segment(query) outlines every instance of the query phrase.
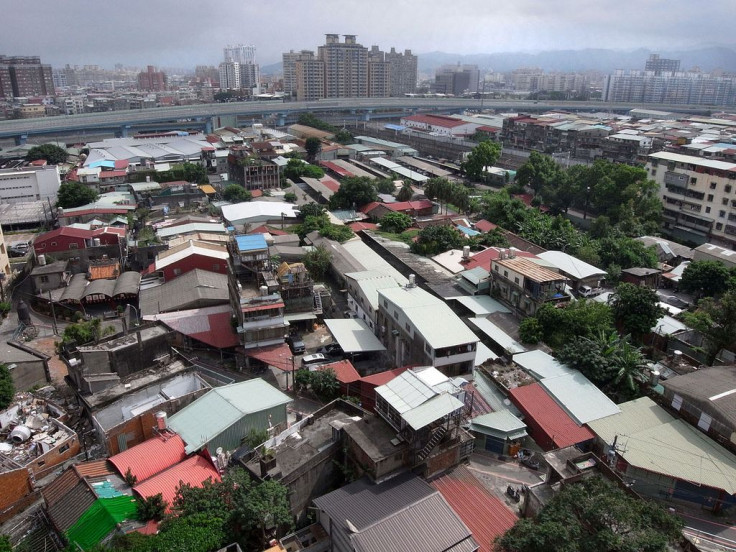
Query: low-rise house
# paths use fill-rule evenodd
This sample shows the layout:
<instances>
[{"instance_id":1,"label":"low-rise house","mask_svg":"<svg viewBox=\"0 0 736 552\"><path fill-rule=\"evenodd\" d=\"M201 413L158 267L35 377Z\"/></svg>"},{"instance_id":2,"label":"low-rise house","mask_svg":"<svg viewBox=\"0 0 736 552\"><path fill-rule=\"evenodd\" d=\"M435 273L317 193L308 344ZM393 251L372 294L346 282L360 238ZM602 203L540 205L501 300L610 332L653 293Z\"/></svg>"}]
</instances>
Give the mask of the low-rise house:
<instances>
[{"instance_id":1,"label":"low-rise house","mask_svg":"<svg viewBox=\"0 0 736 552\"><path fill-rule=\"evenodd\" d=\"M431 365L450 375L454 375L470 372L473 366L478 338L444 302L420 288L411 280L405 287L378 289L379 305L376 328L376 332L394 359L397 366L409 364L420 365ZM438 324L437 320L442 320L442 324Z\"/></svg>"},{"instance_id":2,"label":"low-rise house","mask_svg":"<svg viewBox=\"0 0 736 552\"><path fill-rule=\"evenodd\" d=\"M240 337L242 346L246 349L250 349L283 344L285 335L288 331L288 324L285 319L284 311L285 305L283 300L278 292L269 293L266 285L260 288L250 285L243 285L230 278L229 285L231 309L237 320L236 331Z\"/></svg>"},{"instance_id":3,"label":"low-rise house","mask_svg":"<svg viewBox=\"0 0 736 552\"><path fill-rule=\"evenodd\" d=\"M471 420L468 429L475 439L475 448L496 454L513 456L512 452L522 444L527 436L526 424L508 410L501 410L477 416Z\"/></svg>"},{"instance_id":4,"label":"low-rise house","mask_svg":"<svg viewBox=\"0 0 736 552\"><path fill-rule=\"evenodd\" d=\"M51 381L48 363L50 357L20 342L14 341L0 342L0 357L10 373L15 390L27 390L37 387L41 387Z\"/></svg>"},{"instance_id":5,"label":"low-rise house","mask_svg":"<svg viewBox=\"0 0 736 552\"><path fill-rule=\"evenodd\" d=\"M287 427L286 405L291 402L291 398L261 379L254 379L212 389L195 401L169 418L169 427L180 435L184 442L187 454L205 449L213 453L220 449L227 452L240 447L251 431L270 431L274 435Z\"/></svg>"},{"instance_id":6,"label":"low-rise house","mask_svg":"<svg viewBox=\"0 0 736 552\"><path fill-rule=\"evenodd\" d=\"M161 252L157 256L152 271L160 272L166 282L197 268L220 274L228 274L230 256L226 247L204 242L191 241Z\"/></svg>"},{"instance_id":7,"label":"low-rise house","mask_svg":"<svg viewBox=\"0 0 736 552\"><path fill-rule=\"evenodd\" d=\"M655 289L659 288L660 278L662 271L658 269L639 267L632 267L634 268L623 269L621 272L621 281L635 285Z\"/></svg>"},{"instance_id":8,"label":"low-rise house","mask_svg":"<svg viewBox=\"0 0 736 552\"><path fill-rule=\"evenodd\" d=\"M69 262L65 260L56 261L51 263L47 263L45 257L42 257L42 262L32 270L30 274L34 289L38 293L42 293L46 291L54 290L67 285L71 279L71 275L68 270Z\"/></svg>"},{"instance_id":9,"label":"low-rise house","mask_svg":"<svg viewBox=\"0 0 736 552\"><path fill-rule=\"evenodd\" d=\"M693 260L708 260L721 262L723 264L728 268L732 268L736 267L736 251L728 248L709 243L705 243L697 247L693 250Z\"/></svg>"},{"instance_id":10,"label":"low-rise house","mask_svg":"<svg viewBox=\"0 0 736 552\"><path fill-rule=\"evenodd\" d=\"M606 271L596 267L562 251L546 251L537 255L537 257L554 266L558 271L569 279L573 290L578 290L581 286L586 285L590 287L596 287L600 286L601 282L607 275Z\"/></svg>"},{"instance_id":11,"label":"low-rise house","mask_svg":"<svg viewBox=\"0 0 736 552\"><path fill-rule=\"evenodd\" d=\"M256 281L258 275L268 267L270 258L268 245L263 234L258 234L240 235L236 235L230 243L230 250L233 262L234 271L236 275L249 281Z\"/></svg>"},{"instance_id":12,"label":"low-rise house","mask_svg":"<svg viewBox=\"0 0 736 552\"><path fill-rule=\"evenodd\" d=\"M264 224L269 225L279 225L284 221L291 223L295 222L298 218L298 207L293 204L284 202L264 201L250 201L227 205L223 205L222 210L223 217L231 226L242 226L244 225L256 227Z\"/></svg>"},{"instance_id":13,"label":"low-rise house","mask_svg":"<svg viewBox=\"0 0 736 552\"><path fill-rule=\"evenodd\" d=\"M543 267L529 259L515 256L512 249L510 257L492 260L492 293L498 293L503 300L523 315L534 315L541 306L546 303L558 303L570 301L570 297L565 291L568 280L565 276Z\"/></svg>"},{"instance_id":14,"label":"low-rise house","mask_svg":"<svg viewBox=\"0 0 736 552\"><path fill-rule=\"evenodd\" d=\"M365 321L371 329L375 328L379 304L378 290L401 286L391 275L380 271L372 270L365 271L345 273L345 278L347 283L348 301L348 308L355 313L356 317Z\"/></svg>"},{"instance_id":15,"label":"low-rise house","mask_svg":"<svg viewBox=\"0 0 736 552\"><path fill-rule=\"evenodd\" d=\"M196 268L175 279L140 291L139 303L141 316L220 305L229 303L228 276L207 270Z\"/></svg>"},{"instance_id":16,"label":"low-rise house","mask_svg":"<svg viewBox=\"0 0 736 552\"><path fill-rule=\"evenodd\" d=\"M92 230L79 229L68 227L62 227L37 236L33 244L34 249L37 255L46 254L52 254L57 259L61 253L75 252L77 256L77 251L90 248L98 248L102 246L123 247L126 234L125 228L105 227ZM111 257L121 257L119 250L117 254L107 255Z\"/></svg>"}]
</instances>

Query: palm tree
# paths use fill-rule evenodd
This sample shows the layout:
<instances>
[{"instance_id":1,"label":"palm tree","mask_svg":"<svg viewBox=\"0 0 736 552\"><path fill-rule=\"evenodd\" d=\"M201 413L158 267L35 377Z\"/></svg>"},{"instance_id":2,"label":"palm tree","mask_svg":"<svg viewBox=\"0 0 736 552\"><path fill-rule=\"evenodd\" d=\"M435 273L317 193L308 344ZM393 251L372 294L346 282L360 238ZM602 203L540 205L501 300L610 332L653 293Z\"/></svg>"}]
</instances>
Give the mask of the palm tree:
<instances>
[{"instance_id":1,"label":"palm tree","mask_svg":"<svg viewBox=\"0 0 736 552\"><path fill-rule=\"evenodd\" d=\"M645 374L646 366L646 359L642 354L640 348L633 345L630 341L630 335L619 339L616 349L612 356L612 364L615 371L615 375L611 382L614 391L620 398L625 399L638 395L638 388L640 383L646 380Z\"/></svg>"}]
</instances>

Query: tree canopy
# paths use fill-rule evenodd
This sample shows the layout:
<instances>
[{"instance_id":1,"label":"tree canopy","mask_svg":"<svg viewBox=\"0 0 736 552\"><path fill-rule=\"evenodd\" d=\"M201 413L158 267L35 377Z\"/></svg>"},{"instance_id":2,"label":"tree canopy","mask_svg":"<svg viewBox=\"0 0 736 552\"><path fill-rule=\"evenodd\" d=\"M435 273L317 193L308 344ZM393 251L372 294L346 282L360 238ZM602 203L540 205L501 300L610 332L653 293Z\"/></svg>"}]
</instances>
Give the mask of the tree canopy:
<instances>
[{"instance_id":1,"label":"tree canopy","mask_svg":"<svg viewBox=\"0 0 736 552\"><path fill-rule=\"evenodd\" d=\"M534 519L527 518L519 520L509 531L497 540L496 549L505 552L580 552L592 550L599 552L664 552L681 537L683 522L654 502L638 499L628 495L622 490L600 477L590 477L580 482L563 486L558 492Z\"/></svg>"},{"instance_id":2,"label":"tree canopy","mask_svg":"<svg viewBox=\"0 0 736 552\"><path fill-rule=\"evenodd\" d=\"M365 177L350 177L343 179L338 190L330 199L330 208L335 209L343 209L358 208L369 203L377 200L377 193L373 184L369 178Z\"/></svg>"},{"instance_id":3,"label":"tree canopy","mask_svg":"<svg viewBox=\"0 0 736 552\"><path fill-rule=\"evenodd\" d=\"M728 290L732 277L732 272L719 261L701 260L697 260L689 263L683 272L682 277L678 287L684 291L692 293L699 297L712 297L723 293Z\"/></svg>"},{"instance_id":4,"label":"tree canopy","mask_svg":"<svg viewBox=\"0 0 736 552\"><path fill-rule=\"evenodd\" d=\"M380 220L381 230L392 233L401 233L411 226L413 222L410 216L403 213L395 212L385 214Z\"/></svg>"},{"instance_id":5,"label":"tree canopy","mask_svg":"<svg viewBox=\"0 0 736 552\"><path fill-rule=\"evenodd\" d=\"M70 208L78 207L92 203L98 198L97 192L93 189L79 182L73 181L66 181L61 184L57 193L57 206L65 209Z\"/></svg>"},{"instance_id":6,"label":"tree canopy","mask_svg":"<svg viewBox=\"0 0 736 552\"><path fill-rule=\"evenodd\" d=\"M613 316L609 306L595 301L579 300L568 304L560 309L549 303L543 305L537 312L535 316L526 318L522 323L522 328L531 327L535 323L527 321L536 320L539 324L535 326L539 333L536 340L530 335L526 334L527 342L543 341L553 348L558 348L577 336L589 337L601 332L609 332L613 330Z\"/></svg>"},{"instance_id":7,"label":"tree canopy","mask_svg":"<svg viewBox=\"0 0 736 552\"><path fill-rule=\"evenodd\" d=\"M553 158L535 151L532 151L527 161L518 170L516 176L516 182L521 185L530 187L534 191L535 195L540 193L545 185L554 190L553 183L559 183L561 176L564 172L562 168L557 164Z\"/></svg>"},{"instance_id":8,"label":"tree canopy","mask_svg":"<svg viewBox=\"0 0 736 552\"><path fill-rule=\"evenodd\" d=\"M224 199L232 203L237 203L249 201L252 199L251 193L242 186L235 183L233 183L226 186L222 193Z\"/></svg>"},{"instance_id":9,"label":"tree canopy","mask_svg":"<svg viewBox=\"0 0 736 552\"><path fill-rule=\"evenodd\" d=\"M706 364L711 365L721 349L736 350L736 291L732 290L727 292L717 299L710 297L703 298L698 303L695 312L683 312L681 316L684 322L689 326L701 332L706 337Z\"/></svg>"},{"instance_id":10,"label":"tree canopy","mask_svg":"<svg viewBox=\"0 0 736 552\"><path fill-rule=\"evenodd\" d=\"M305 147L307 158L311 163L315 160L321 151L322 146L321 142L318 138L314 137L308 137L305 142Z\"/></svg>"},{"instance_id":11,"label":"tree canopy","mask_svg":"<svg viewBox=\"0 0 736 552\"><path fill-rule=\"evenodd\" d=\"M325 247L320 245L314 248L310 251L306 253L303 260L304 264L313 280L317 281L321 281L328 270L332 257L330 252Z\"/></svg>"},{"instance_id":12,"label":"tree canopy","mask_svg":"<svg viewBox=\"0 0 736 552\"><path fill-rule=\"evenodd\" d=\"M439 225L435 226L429 226L421 230L418 235L416 241L412 243L411 248L413 252L427 256L434 255L448 250L461 248L465 243L463 234L452 226L446 225Z\"/></svg>"},{"instance_id":13,"label":"tree canopy","mask_svg":"<svg viewBox=\"0 0 736 552\"><path fill-rule=\"evenodd\" d=\"M414 194L412 187L407 183L403 183L405 184L401 187L396 196L397 201L410 201Z\"/></svg>"},{"instance_id":14,"label":"tree canopy","mask_svg":"<svg viewBox=\"0 0 736 552\"><path fill-rule=\"evenodd\" d=\"M655 291L649 288L626 283L618 284L611 305L616 321L620 324L624 334L630 334L636 339L640 339L651 331L657 321L664 313L663 309L658 305L659 299Z\"/></svg>"},{"instance_id":15,"label":"tree canopy","mask_svg":"<svg viewBox=\"0 0 736 552\"><path fill-rule=\"evenodd\" d=\"M309 164L298 158L291 158L287 163L283 173L285 177L294 180L300 179L303 176L311 178L321 178L325 175L323 169L315 165Z\"/></svg>"},{"instance_id":16,"label":"tree canopy","mask_svg":"<svg viewBox=\"0 0 736 552\"><path fill-rule=\"evenodd\" d=\"M27 153L25 158L27 161L46 160L51 165L56 165L65 163L68 158L68 154L66 150L54 144L44 144L42 145L32 147Z\"/></svg>"},{"instance_id":17,"label":"tree canopy","mask_svg":"<svg viewBox=\"0 0 736 552\"><path fill-rule=\"evenodd\" d=\"M473 148L461 166L462 170L469 179L473 181L481 181L485 179L486 174L484 170L487 167L492 167L501 155L501 146L498 142L483 141Z\"/></svg>"},{"instance_id":18,"label":"tree canopy","mask_svg":"<svg viewBox=\"0 0 736 552\"><path fill-rule=\"evenodd\" d=\"M4 410L11 404L15 393L15 389L11 374L6 364L0 364L0 410Z\"/></svg>"},{"instance_id":19,"label":"tree canopy","mask_svg":"<svg viewBox=\"0 0 736 552\"><path fill-rule=\"evenodd\" d=\"M336 128L325 121L318 118L310 112L303 112L299 114L298 121L299 124L307 126L328 132L336 132Z\"/></svg>"}]
</instances>

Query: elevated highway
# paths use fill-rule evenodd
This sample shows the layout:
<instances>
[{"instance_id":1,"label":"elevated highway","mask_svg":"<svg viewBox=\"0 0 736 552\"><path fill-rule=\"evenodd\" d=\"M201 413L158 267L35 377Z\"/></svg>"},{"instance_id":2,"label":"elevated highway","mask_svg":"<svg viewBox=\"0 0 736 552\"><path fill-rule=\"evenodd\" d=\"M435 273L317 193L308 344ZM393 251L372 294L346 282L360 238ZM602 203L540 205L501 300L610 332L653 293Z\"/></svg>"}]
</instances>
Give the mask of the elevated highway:
<instances>
[{"instance_id":1,"label":"elevated highway","mask_svg":"<svg viewBox=\"0 0 736 552\"><path fill-rule=\"evenodd\" d=\"M352 120L369 120L384 113L439 112L447 113L479 108L508 111L538 112L552 110L586 111L623 113L635 108L644 108L675 112L707 114L718 108L714 106L672 105L594 102L510 100L497 100L465 98L349 98L302 102L248 102L201 104L195 105L38 118L0 121L0 138L14 138L19 144L31 135L48 135L100 130L113 130L117 135L126 136L130 132L142 128L163 128L167 123L202 128L208 131L218 124L218 117L274 117L278 125L290 118L302 112L325 112L350 114Z\"/></svg>"}]
</instances>

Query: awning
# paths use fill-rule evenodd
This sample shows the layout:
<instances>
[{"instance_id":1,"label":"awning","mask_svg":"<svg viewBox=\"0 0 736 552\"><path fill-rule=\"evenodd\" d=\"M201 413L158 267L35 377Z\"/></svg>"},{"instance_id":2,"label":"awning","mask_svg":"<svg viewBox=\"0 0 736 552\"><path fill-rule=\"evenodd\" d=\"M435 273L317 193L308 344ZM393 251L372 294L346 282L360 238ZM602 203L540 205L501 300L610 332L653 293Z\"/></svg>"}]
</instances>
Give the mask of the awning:
<instances>
[{"instance_id":1,"label":"awning","mask_svg":"<svg viewBox=\"0 0 736 552\"><path fill-rule=\"evenodd\" d=\"M313 320L318 317L313 313L309 313L303 312L305 313L293 313L284 315L284 320L287 322L306 320Z\"/></svg>"},{"instance_id":2,"label":"awning","mask_svg":"<svg viewBox=\"0 0 736 552\"><path fill-rule=\"evenodd\" d=\"M351 319L326 319L325 322L334 339L341 347L345 353L374 352L387 350L363 320L350 318Z\"/></svg>"},{"instance_id":3,"label":"awning","mask_svg":"<svg viewBox=\"0 0 736 552\"><path fill-rule=\"evenodd\" d=\"M285 371L290 371L294 368L294 364L293 356L287 344L283 343L282 344L248 350L246 350L245 355L252 358L259 360L269 365Z\"/></svg>"}]
</instances>

